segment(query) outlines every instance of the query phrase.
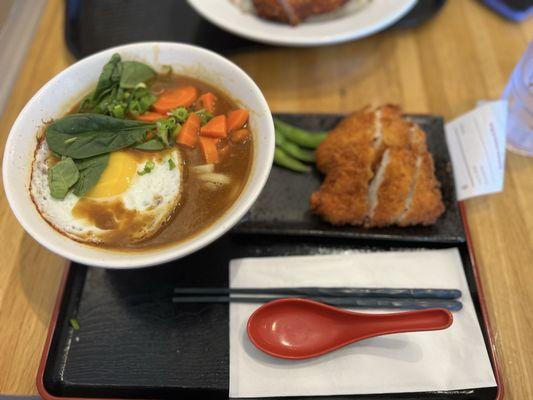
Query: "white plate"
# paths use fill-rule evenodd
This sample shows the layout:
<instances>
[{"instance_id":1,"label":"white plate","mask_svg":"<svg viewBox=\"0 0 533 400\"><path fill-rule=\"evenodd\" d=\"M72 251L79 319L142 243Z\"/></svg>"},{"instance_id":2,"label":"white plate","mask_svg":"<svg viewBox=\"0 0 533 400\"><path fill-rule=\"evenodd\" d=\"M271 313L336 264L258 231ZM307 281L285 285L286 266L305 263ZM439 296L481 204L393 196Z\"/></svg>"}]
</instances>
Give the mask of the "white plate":
<instances>
[{"instance_id":1,"label":"white plate","mask_svg":"<svg viewBox=\"0 0 533 400\"><path fill-rule=\"evenodd\" d=\"M401 18L416 4L416 0L349 0L347 4L334 12L310 18L296 26L292 26L263 19L254 14L252 0L188 0L189 4L206 19L223 29L235 34L249 39L271 44L293 46L308 46L332 44L360 38L370 35L386 28ZM244 11L234 3L243 3Z\"/></svg>"}]
</instances>

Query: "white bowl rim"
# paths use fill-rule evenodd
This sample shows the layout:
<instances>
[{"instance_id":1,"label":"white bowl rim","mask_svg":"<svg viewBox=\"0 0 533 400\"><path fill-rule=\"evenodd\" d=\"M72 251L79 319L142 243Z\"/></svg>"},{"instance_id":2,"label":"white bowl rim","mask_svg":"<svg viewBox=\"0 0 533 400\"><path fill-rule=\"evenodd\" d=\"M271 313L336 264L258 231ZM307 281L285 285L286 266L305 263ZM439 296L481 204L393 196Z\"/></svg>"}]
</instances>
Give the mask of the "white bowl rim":
<instances>
[{"instance_id":1,"label":"white bowl rim","mask_svg":"<svg viewBox=\"0 0 533 400\"><path fill-rule=\"evenodd\" d=\"M274 128L272 116L267 102L258 86L247 73L234 63L226 58L210 50L197 46L183 43L166 41L145 41L116 46L100 51L77 61L57 74L41 87L26 104L19 113L9 132L4 151L3 166L3 176L4 188L8 202L15 216L24 229L39 243L51 251L71 261L87 265L112 269L131 269L148 267L163 264L189 255L205 247L223 235L239 222L254 203L264 187L269 176L274 155ZM111 260L97 260L79 255L74 251L53 244L45 238L39 236L25 217L21 206L15 202L14 193L11 187L5 184L8 180L8 163L6 155L10 149L15 147L15 136L10 133L18 130L22 117L31 107L33 102L45 91L59 80L68 72L76 68L82 63L105 54L117 53L141 46L175 46L203 53L209 57L213 57L233 68L248 87L252 89L262 108L267 111L268 122L272 145L265 149L268 165L260 166L258 179L253 182L247 181L243 190L236 201L241 199L242 195L251 187L240 208L227 210L220 218L227 215L231 216L225 224L219 224L220 219L208 227L189 238L174 245L167 245L159 248L136 251L115 251L88 245L71 240L76 245L89 246L102 252L123 253L123 258ZM258 166L254 160L249 178ZM59 235L53 228L49 226L50 230ZM136 255L145 256L136 260ZM145 259L149 254L150 260ZM254 148L254 157L257 152ZM200 235L204 237L199 240Z\"/></svg>"}]
</instances>

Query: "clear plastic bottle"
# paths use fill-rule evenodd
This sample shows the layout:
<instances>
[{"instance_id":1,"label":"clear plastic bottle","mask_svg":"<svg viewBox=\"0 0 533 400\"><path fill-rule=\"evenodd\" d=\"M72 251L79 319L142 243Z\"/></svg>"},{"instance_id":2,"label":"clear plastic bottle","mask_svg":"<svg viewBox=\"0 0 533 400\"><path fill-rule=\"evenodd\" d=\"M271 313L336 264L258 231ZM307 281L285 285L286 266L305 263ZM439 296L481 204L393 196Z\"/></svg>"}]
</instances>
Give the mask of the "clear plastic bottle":
<instances>
[{"instance_id":1,"label":"clear plastic bottle","mask_svg":"<svg viewBox=\"0 0 533 400\"><path fill-rule=\"evenodd\" d=\"M506 134L507 144L508 149L516 153L533 157L533 39L522 58L514 70L502 97L508 100L508 110Z\"/></svg>"}]
</instances>

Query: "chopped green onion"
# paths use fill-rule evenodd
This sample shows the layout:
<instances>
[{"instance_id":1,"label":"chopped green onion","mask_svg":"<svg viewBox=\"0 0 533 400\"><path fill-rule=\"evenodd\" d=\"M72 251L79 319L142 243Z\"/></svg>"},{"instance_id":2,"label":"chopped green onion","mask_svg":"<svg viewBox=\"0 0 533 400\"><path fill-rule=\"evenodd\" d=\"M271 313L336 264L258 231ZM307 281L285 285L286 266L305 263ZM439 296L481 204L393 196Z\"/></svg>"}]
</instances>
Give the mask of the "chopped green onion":
<instances>
[{"instance_id":1,"label":"chopped green onion","mask_svg":"<svg viewBox=\"0 0 533 400\"><path fill-rule=\"evenodd\" d=\"M69 320L71 327L75 330L79 330L80 328L80 326L77 320L75 319L70 319L70 322Z\"/></svg>"},{"instance_id":2,"label":"chopped green onion","mask_svg":"<svg viewBox=\"0 0 533 400\"><path fill-rule=\"evenodd\" d=\"M176 165L172 158L170 158L168 159L169 169L172 170L177 167L176 166Z\"/></svg>"},{"instance_id":3,"label":"chopped green onion","mask_svg":"<svg viewBox=\"0 0 533 400\"><path fill-rule=\"evenodd\" d=\"M142 176L146 174L151 172L155 167L155 163L154 162L150 160L151 161L147 161L143 170L142 171L138 171L138 175Z\"/></svg>"},{"instance_id":4,"label":"chopped green onion","mask_svg":"<svg viewBox=\"0 0 533 400\"><path fill-rule=\"evenodd\" d=\"M179 107L173 110L168 114L176 118L177 122L184 123L187 118L189 114L188 110L184 107Z\"/></svg>"},{"instance_id":5,"label":"chopped green onion","mask_svg":"<svg viewBox=\"0 0 533 400\"><path fill-rule=\"evenodd\" d=\"M112 117L123 119L125 116L124 108L121 104L117 104L112 108L111 113L114 116Z\"/></svg>"}]
</instances>

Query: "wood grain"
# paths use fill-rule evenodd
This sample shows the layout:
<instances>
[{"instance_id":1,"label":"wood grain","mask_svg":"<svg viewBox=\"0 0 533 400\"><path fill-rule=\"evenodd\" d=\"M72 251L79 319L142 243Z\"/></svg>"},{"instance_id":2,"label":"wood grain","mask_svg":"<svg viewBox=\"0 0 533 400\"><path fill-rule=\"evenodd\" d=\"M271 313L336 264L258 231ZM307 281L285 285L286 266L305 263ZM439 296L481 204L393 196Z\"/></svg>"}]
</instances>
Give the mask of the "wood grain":
<instances>
[{"instance_id":1,"label":"wood grain","mask_svg":"<svg viewBox=\"0 0 533 400\"><path fill-rule=\"evenodd\" d=\"M263 91L273 111L338 112L349 111L370 103L396 102L410 112L441 114L450 119L474 107L477 100L498 97L515 65L533 36L533 19L517 24L506 21L473 0L450 0L437 16L417 29L385 32L357 42L312 49L267 49L231 57L252 76ZM472 233L504 375L507 399L531 399L533 395L533 319L529 307L533 300L533 285L531 281L531 262L533 256L533 160L508 153L504 193L467 201L467 207ZM0 199L0 394L35 394L35 375L64 261L41 247L23 231L9 209L2 189ZM9 130L18 113L31 96L49 79L74 61L67 51L63 38L63 0L49 0L36 34L4 113L0 119L0 149L2 153Z\"/></svg>"}]
</instances>

